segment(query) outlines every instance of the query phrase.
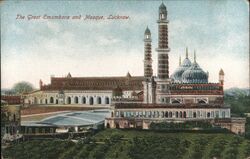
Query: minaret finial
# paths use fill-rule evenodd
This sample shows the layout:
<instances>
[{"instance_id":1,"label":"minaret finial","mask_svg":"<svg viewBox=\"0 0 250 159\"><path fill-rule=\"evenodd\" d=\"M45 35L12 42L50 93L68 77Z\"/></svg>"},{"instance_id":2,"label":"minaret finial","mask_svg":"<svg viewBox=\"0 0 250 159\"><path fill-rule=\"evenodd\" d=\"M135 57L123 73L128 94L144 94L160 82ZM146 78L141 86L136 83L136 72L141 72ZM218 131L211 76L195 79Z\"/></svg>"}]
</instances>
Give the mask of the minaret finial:
<instances>
[{"instance_id":1,"label":"minaret finial","mask_svg":"<svg viewBox=\"0 0 250 159\"><path fill-rule=\"evenodd\" d=\"M194 50L194 61L196 64L196 50Z\"/></svg>"},{"instance_id":2,"label":"minaret finial","mask_svg":"<svg viewBox=\"0 0 250 159\"><path fill-rule=\"evenodd\" d=\"M188 47L186 47L186 58L188 58Z\"/></svg>"},{"instance_id":3,"label":"minaret finial","mask_svg":"<svg viewBox=\"0 0 250 159\"><path fill-rule=\"evenodd\" d=\"M179 66L181 66L181 55L179 58Z\"/></svg>"}]
</instances>

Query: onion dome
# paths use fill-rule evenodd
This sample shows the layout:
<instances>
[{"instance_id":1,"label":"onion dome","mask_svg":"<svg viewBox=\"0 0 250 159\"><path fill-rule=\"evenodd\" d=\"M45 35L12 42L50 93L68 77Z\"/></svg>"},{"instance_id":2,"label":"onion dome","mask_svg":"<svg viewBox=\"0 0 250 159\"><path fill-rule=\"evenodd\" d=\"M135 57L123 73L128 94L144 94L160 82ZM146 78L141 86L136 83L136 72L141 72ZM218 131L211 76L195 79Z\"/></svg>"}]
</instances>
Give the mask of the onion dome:
<instances>
[{"instance_id":1,"label":"onion dome","mask_svg":"<svg viewBox=\"0 0 250 159\"><path fill-rule=\"evenodd\" d=\"M185 83L208 83L208 74L203 71L200 67L196 61L196 57L194 54L194 62L191 67L186 70L182 75L182 82Z\"/></svg>"},{"instance_id":2,"label":"onion dome","mask_svg":"<svg viewBox=\"0 0 250 159\"><path fill-rule=\"evenodd\" d=\"M181 83L182 81L182 75L192 64L188 57L188 50L186 47L186 57L183 61L182 63L174 72L174 73L169 77L175 81L173 82Z\"/></svg>"}]
</instances>

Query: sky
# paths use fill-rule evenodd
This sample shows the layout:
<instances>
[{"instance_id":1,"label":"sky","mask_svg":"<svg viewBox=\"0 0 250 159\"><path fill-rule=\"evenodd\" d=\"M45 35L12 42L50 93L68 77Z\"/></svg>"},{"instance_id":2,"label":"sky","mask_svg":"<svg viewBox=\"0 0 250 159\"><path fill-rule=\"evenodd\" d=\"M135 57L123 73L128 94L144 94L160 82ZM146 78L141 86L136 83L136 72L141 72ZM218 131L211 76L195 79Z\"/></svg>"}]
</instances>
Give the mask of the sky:
<instances>
[{"instance_id":1,"label":"sky","mask_svg":"<svg viewBox=\"0 0 250 159\"><path fill-rule=\"evenodd\" d=\"M38 89L40 78L45 84L49 84L51 76L64 77L70 72L73 77L104 76L125 76L129 70L131 76L143 76L144 45L143 41L145 28L148 26L151 31L152 37L152 45L153 67L154 75L157 75L157 53L154 49L157 47L158 33L158 26L157 22L158 14L158 9L162 1L67 1L8 1L0 2L1 8L1 88L11 88L16 83L20 81L27 81L34 85ZM205 1L182 1L163 1L167 8L169 24L169 46L171 50L169 54L170 74L178 67L179 55L184 59L186 46L189 51L189 57L193 62L193 55L194 49L196 50L197 62L205 72L209 71L209 82L218 82L218 73L221 68L225 71L225 88L237 87L242 88L249 87L249 6L247 0L225 0L217 1L213 0ZM109 19L99 20L83 20L86 15L109 17L107 16L111 15L129 16L129 19L123 19L113 20ZM43 15L54 16L76 16L81 15L83 19L44 19ZM41 16L40 19L36 19L28 20L28 16ZM23 19L16 19L18 14L26 17Z\"/></svg>"}]
</instances>

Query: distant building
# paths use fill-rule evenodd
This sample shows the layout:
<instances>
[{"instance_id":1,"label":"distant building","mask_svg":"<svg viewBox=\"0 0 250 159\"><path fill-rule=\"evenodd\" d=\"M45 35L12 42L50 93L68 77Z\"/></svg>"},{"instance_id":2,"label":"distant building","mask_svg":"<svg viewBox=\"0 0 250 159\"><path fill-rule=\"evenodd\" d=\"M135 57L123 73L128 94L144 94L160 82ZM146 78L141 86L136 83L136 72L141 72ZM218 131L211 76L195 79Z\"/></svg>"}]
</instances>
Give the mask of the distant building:
<instances>
[{"instance_id":1,"label":"distant building","mask_svg":"<svg viewBox=\"0 0 250 159\"><path fill-rule=\"evenodd\" d=\"M1 100L5 101L8 105L13 105L22 104L23 102L23 98L22 100L21 96L17 95L1 95Z\"/></svg>"}]
</instances>

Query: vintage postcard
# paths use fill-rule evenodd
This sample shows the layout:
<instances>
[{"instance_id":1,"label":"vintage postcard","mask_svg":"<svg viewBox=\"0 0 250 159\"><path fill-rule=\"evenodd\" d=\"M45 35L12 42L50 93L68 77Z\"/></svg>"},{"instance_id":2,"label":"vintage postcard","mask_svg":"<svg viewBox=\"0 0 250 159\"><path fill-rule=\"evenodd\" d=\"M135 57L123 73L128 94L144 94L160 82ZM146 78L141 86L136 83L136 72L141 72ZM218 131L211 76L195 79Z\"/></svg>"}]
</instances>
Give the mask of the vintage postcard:
<instances>
[{"instance_id":1,"label":"vintage postcard","mask_svg":"<svg viewBox=\"0 0 250 159\"><path fill-rule=\"evenodd\" d=\"M16 159L50 159L54 158L77 159L103 158L138 159L152 158L175 159L183 158L192 159L211 158L215 159L224 158L230 159L239 158L250 158L250 113L249 62L249 0L223 0L219 1L211 0L197 1L193 0L173 1L158 1L108 0L104 1L76 0L61 1L15 0L9 1L0 1L1 12L1 158Z\"/></svg>"}]
</instances>

